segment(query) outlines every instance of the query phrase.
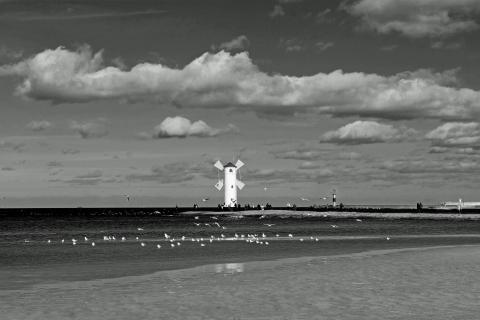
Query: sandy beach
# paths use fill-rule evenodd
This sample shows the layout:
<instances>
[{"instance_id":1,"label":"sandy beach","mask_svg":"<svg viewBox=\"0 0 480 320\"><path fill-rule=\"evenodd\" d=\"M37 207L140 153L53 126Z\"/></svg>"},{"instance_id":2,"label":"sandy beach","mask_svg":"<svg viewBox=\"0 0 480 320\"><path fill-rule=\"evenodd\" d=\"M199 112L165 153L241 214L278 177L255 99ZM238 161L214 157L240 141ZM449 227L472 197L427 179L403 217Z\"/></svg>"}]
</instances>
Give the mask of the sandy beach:
<instances>
[{"instance_id":1,"label":"sandy beach","mask_svg":"<svg viewBox=\"0 0 480 320\"><path fill-rule=\"evenodd\" d=\"M39 285L27 290L12 290L0 291L0 298L3 315L6 319L221 319L404 319L475 319L480 311L478 303L479 284L476 280L480 274L480 246L452 246L369 251L360 253L320 257L309 257L271 261L207 265L188 269L156 272L152 274L91 281L69 282Z\"/></svg>"}]
</instances>

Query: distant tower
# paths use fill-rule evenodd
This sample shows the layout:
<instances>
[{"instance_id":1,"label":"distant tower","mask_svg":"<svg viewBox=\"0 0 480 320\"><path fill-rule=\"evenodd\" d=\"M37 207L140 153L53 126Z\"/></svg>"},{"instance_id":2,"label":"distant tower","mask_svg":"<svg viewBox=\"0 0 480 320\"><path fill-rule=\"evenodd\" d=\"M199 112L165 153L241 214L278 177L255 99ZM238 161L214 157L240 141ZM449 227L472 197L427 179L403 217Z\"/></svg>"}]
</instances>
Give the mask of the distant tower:
<instances>
[{"instance_id":1,"label":"distant tower","mask_svg":"<svg viewBox=\"0 0 480 320\"><path fill-rule=\"evenodd\" d=\"M337 204L336 201L336 189L333 189L332 200L333 207L335 208Z\"/></svg>"},{"instance_id":2,"label":"distant tower","mask_svg":"<svg viewBox=\"0 0 480 320\"><path fill-rule=\"evenodd\" d=\"M242 190L245 185L242 181L238 180L236 176L237 172L244 164L241 160L237 160L236 165L230 162L225 165L218 161L213 165L221 171L224 171L224 180L220 179L214 187L220 191L225 183L224 200L224 205L227 207L234 207L237 203L237 189Z\"/></svg>"}]
</instances>

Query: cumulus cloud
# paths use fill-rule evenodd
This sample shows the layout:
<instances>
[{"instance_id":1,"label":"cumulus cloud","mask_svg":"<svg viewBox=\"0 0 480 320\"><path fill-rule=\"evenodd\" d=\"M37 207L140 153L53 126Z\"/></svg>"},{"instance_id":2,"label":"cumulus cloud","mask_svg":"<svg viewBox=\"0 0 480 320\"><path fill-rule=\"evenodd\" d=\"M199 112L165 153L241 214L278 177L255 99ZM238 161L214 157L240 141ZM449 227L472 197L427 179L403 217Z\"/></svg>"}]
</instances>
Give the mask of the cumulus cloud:
<instances>
[{"instance_id":1,"label":"cumulus cloud","mask_svg":"<svg viewBox=\"0 0 480 320\"><path fill-rule=\"evenodd\" d=\"M421 37L434 37L447 36L461 32L465 32L477 29L479 25L475 19L475 15L480 12L480 2L477 0L443 0L439 1L435 0L360 0L347 7L347 11L353 15L361 18L365 27L382 34L387 34L393 32L398 32L408 37L416 38Z\"/></svg>"},{"instance_id":2,"label":"cumulus cloud","mask_svg":"<svg viewBox=\"0 0 480 320\"><path fill-rule=\"evenodd\" d=\"M319 41L314 44L314 45L317 51L321 52L326 50L334 46L334 44L333 42L329 42Z\"/></svg>"},{"instance_id":3,"label":"cumulus cloud","mask_svg":"<svg viewBox=\"0 0 480 320\"><path fill-rule=\"evenodd\" d=\"M456 122L450 122L442 125L427 133L425 137L430 140L434 146L442 148L449 147L470 147L479 146L480 140L480 124L475 122L464 123ZM432 153L438 153L445 149L432 149Z\"/></svg>"},{"instance_id":4,"label":"cumulus cloud","mask_svg":"<svg viewBox=\"0 0 480 320\"><path fill-rule=\"evenodd\" d=\"M42 131L48 129L53 126L52 125L51 122L45 120L42 120L38 121L31 121L31 122L27 124L27 128L33 131Z\"/></svg>"},{"instance_id":5,"label":"cumulus cloud","mask_svg":"<svg viewBox=\"0 0 480 320\"><path fill-rule=\"evenodd\" d=\"M168 117L164 119L161 123L154 128L154 138L164 138L177 137L184 138L189 136L204 137L213 137L222 134L229 133L237 131L237 128L232 124L230 124L226 127L222 129L213 128L208 125L204 121L200 120L193 122L186 118L180 116Z\"/></svg>"},{"instance_id":6,"label":"cumulus cloud","mask_svg":"<svg viewBox=\"0 0 480 320\"><path fill-rule=\"evenodd\" d=\"M285 15L285 13L282 6L280 5L274 5L274 7L270 13L269 14L270 18L273 18L283 16Z\"/></svg>"},{"instance_id":7,"label":"cumulus cloud","mask_svg":"<svg viewBox=\"0 0 480 320\"><path fill-rule=\"evenodd\" d=\"M213 51L214 50L223 50L231 52L245 51L250 46L250 42L248 38L244 35L241 35L229 41L225 42L222 43L217 46L212 46Z\"/></svg>"},{"instance_id":8,"label":"cumulus cloud","mask_svg":"<svg viewBox=\"0 0 480 320\"><path fill-rule=\"evenodd\" d=\"M19 59L23 57L24 53L22 52L24 51L12 49L8 47L4 46L0 46L0 61L5 60L10 61L14 61Z\"/></svg>"},{"instance_id":9,"label":"cumulus cloud","mask_svg":"<svg viewBox=\"0 0 480 320\"><path fill-rule=\"evenodd\" d=\"M322 135L321 140L323 142L339 144L363 144L387 142L404 140L416 132L412 129L409 129L404 127L398 128L387 124L383 124L373 121L360 121L360 120L348 124L339 128L338 130L329 131Z\"/></svg>"},{"instance_id":10,"label":"cumulus cloud","mask_svg":"<svg viewBox=\"0 0 480 320\"><path fill-rule=\"evenodd\" d=\"M106 125L106 121L103 119L94 120L83 122L72 121L71 125L71 129L75 131L79 134L81 138L85 139L98 138L106 136L108 132Z\"/></svg>"},{"instance_id":11,"label":"cumulus cloud","mask_svg":"<svg viewBox=\"0 0 480 320\"><path fill-rule=\"evenodd\" d=\"M307 47L300 39L292 38L290 39L280 39L279 45L282 48L288 53L306 51Z\"/></svg>"},{"instance_id":12,"label":"cumulus cloud","mask_svg":"<svg viewBox=\"0 0 480 320\"><path fill-rule=\"evenodd\" d=\"M233 54L223 51L215 53L205 53L182 68L178 69L155 63L140 63L128 70L122 70L113 66L104 66L102 52L94 53L88 46L72 51L60 47L53 50L46 50L17 64L0 66L0 76L16 76L22 79L16 90L18 95L32 99L48 100L54 103L76 103L104 99L119 99L132 102L154 100L161 104L169 104L181 107L234 108L253 111L263 115L288 116L302 112L312 112L337 116L352 116L371 117L397 120L403 119L432 118L446 120L463 120L478 117L480 110L480 92L472 89L455 87L455 75L450 71L437 73L427 70L400 73L392 76L384 76L359 72L346 73L340 70L308 76L289 76L262 72L251 60L247 52Z\"/></svg>"}]
</instances>

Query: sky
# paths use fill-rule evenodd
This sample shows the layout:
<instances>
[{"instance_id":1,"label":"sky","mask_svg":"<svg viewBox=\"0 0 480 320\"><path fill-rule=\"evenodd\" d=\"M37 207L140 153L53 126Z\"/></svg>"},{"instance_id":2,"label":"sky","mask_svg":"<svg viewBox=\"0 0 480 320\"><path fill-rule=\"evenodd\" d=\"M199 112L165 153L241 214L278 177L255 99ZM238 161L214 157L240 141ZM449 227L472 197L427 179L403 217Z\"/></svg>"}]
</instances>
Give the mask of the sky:
<instances>
[{"instance_id":1,"label":"sky","mask_svg":"<svg viewBox=\"0 0 480 320\"><path fill-rule=\"evenodd\" d=\"M213 188L220 174L212 164L218 159L225 163L239 158L246 164L239 173L246 186L239 194L239 202L309 205L330 203L322 199L336 189L338 201L347 204L435 204L460 198L466 201L480 200L480 6L480 0L362 0L338 1L294 0L35 0L0 0L0 207L23 207L129 206L216 205L223 201L223 193Z\"/></svg>"}]
</instances>

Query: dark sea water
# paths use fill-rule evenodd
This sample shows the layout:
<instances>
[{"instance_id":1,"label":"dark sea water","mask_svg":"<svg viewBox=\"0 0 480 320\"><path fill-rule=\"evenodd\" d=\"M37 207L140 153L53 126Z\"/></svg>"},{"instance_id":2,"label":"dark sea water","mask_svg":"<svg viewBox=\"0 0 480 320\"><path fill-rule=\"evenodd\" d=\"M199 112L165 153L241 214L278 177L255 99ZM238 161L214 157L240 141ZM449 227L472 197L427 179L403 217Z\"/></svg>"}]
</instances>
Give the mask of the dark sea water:
<instances>
[{"instance_id":1,"label":"dark sea water","mask_svg":"<svg viewBox=\"0 0 480 320\"><path fill-rule=\"evenodd\" d=\"M7 319L127 319L139 314L141 319L312 319L335 316L337 307L344 319L434 319L452 319L480 312L474 297L480 297L479 287L473 279L480 279L480 223L476 221L351 219L316 218L240 217L185 216L132 218L56 219L2 220L0 227L0 307ZM450 308L450 314L433 310L437 303L428 294L437 294L444 306L457 301L465 306ZM388 314L388 306L394 309L403 303L405 307ZM405 314L409 302L413 313Z\"/></svg>"}]
</instances>

